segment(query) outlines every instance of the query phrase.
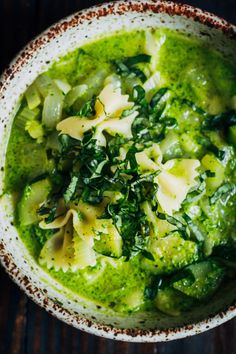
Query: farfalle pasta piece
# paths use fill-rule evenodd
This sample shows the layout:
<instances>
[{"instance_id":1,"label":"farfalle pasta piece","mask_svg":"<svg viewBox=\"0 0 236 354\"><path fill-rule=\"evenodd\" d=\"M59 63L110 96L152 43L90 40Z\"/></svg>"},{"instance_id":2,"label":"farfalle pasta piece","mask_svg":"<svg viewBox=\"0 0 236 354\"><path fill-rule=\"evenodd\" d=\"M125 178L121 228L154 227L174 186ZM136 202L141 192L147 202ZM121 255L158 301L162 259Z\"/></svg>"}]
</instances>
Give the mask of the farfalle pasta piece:
<instances>
[{"instance_id":1,"label":"farfalle pasta piece","mask_svg":"<svg viewBox=\"0 0 236 354\"><path fill-rule=\"evenodd\" d=\"M77 271L79 269L83 269L87 267L88 266L95 266L97 261L96 257L96 253L88 242L80 237L78 233L74 230L73 238L74 252L74 262L72 268L73 271Z\"/></svg>"},{"instance_id":2,"label":"farfalle pasta piece","mask_svg":"<svg viewBox=\"0 0 236 354\"><path fill-rule=\"evenodd\" d=\"M47 224L45 220L43 220L39 223L39 227L43 229L57 229L61 228L67 224L72 215L76 218L77 217L78 217L76 210L70 209L64 214L59 216L53 221Z\"/></svg>"},{"instance_id":3,"label":"farfalle pasta piece","mask_svg":"<svg viewBox=\"0 0 236 354\"><path fill-rule=\"evenodd\" d=\"M158 189L156 195L158 201L163 212L168 213L166 214L171 215L180 209L181 205L191 188L195 187L197 184L196 177L200 174L197 170L200 166L199 160L195 159L173 159L168 161L164 164L162 164L162 154L158 144L153 144L153 146L135 154L136 160L139 166L139 170L143 173L159 171L161 172L153 179L158 186Z\"/></svg>"},{"instance_id":4,"label":"farfalle pasta piece","mask_svg":"<svg viewBox=\"0 0 236 354\"><path fill-rule=\"evenodd\" d=\"M96 117L98 117L105 116L106 118L115 117L120 117L123 111L132 108L134 104L133 102L129 102L129 95L123 95L121 92L121 88L119 87L115 87L111 84L107 84L103 89L99 95L96 101L95 105Z\"/></svg>"},{"instance_id":5,"label":"farfalle pasta piece","mask_svg":"<svg viewBox=\"0 0 236 354\"><path fill-rule=\"evenodd\" d=\"M152 210L152 206L150 202L146 201L142 203L141 207L145 214L147 218L147 219L150 223L151 224L150 235L152 239L158 239L166 236L176 229L176 226L175 226L171 224L166 220L161 220L163 219L158 218L156 212Z\"/></svg>"},{"instance_id":6,"label":"farfalle pasta piece","mask_svg":"<svg viewBox=\"0 0 236 354\"><path fill-rule=\"evenodd\" d=\"M182 203L186 197L191 188L195 187L198 183L195 178L200 174L197 172L197 168L200 167L200 161L193 159L174 159L169 161L163 165L163 169L159 175L155 179L156 183L158 184L157 199L163 211L171 216L176 210L177 212L180 208Z\"/></svg>"},{"instance_id":7,"label":"farfalle pasta piece","mask_svg":"<svg viewBox=\"0 0 236 354\"><path fill-rule=\"evenodd\" d=\"M81 211L70 208L64 215L58 216L52 223L46 223L45 220L41 221L39 225L42 229L58 229L60 230L46 242L40 254L40 264L45 265L49 268L53 268L57 271L61 269L65 272L69 270L74 272L79 269L82 269L89 265L96 265L96 256L93 249L94 237L95 236L94 231L90 226L85 234L83 226L86 220L82 220ZM96 219L98 212L96 207L91 210L88 205L88 210L90 217Z\"/></svg>"},{"instance_id":8,"label":"farfalle pasta piece","mask_svg":"<svg viewBox=\"0 0 236 354\"><path fill-rule=\"evenodd\" d=\"M47 241L44 245L40 253L39 259L39 263L46 266L49 269L54 268L57 272L61 269L66 272L73 267L74 259L73 235L73 228L71 220L49 239Z\"/></svg>"},{"instance_id":9,"label":"farfalle pasta piece","mask_svg":"<svg viewBox=\"0 0 236 354\"><path fill-rule=\"evenodd\" d=\"M111 130L112 131L117 130L118 135L120 131L126 134L126 130L131 135L131 125L136 116L134 114L130 116L125 119L119 120L119 118L124 110L131 109L135 103L128 101L129 97L128 95L122 95L120 87L115 87L111 84L107 84L103 89L97 98L95 105L95 111L96 113L93 119L82 118L75 116L67 118L63 120L57 124L57 130L64 134L66 134L76 139L81 140L83 139L84 133L92 128L96 128L101 136L102 130L109 130L109 125ZM100 139L103 145L105 144L105 140L101 137Z\"/></svg>"},{"instance_id":10,"label":"farfalle pasta piece","mask_svg":"<svg viewBox=\"0 0 236 354\"><path fill-rule=\"evenodd\" d=\"M162 153L160 148L158 144L154 143L151 147L147 148L142 151L135 154L135 156L138 166L139 170L143 173L152 171L154 172L160 169L162 158Z\"/></svg>"},{"instance_id":11,"label":"farfalle pasta piece","mask_svg":"<svg viewBox=\"0 0 236 354\"><path fill-rule=\"evenodd\" d=\"M47 241L42 250L40 256L40 263L45 265L49 268L53 268L56 270L62 269L65 273L69 268L73 272L79 269L82 269L88 266L95 266L97 260L96 253L93 248L95 239L110 237L112 235L117 239L120 235L113 224L111 219L99 219L103 212L107 203L106 198L100 206L94 206L81 202L77 206L73 205L64 215L58 216L52 223L47 223L43 219L39 225L42 229L61 229ZM60 261L60 257L64 257L64 261Z\"/></svg>"},{"instance_id":12,"label":"farfalle pasta piece","mask_svg":"<svg viewBox=\"0 0 236 354\"><path fill-rule=\"evenodd\" d=\"M107 131L110 135L114 136L117 134L121 136L123 136L127 138L132 138L132 132L131 127L134 120L137 116L139 112L133 112L132 114L126 117L121 119L117 118L108 119L99 124L94 135L94 139L96 139L99 145L104 146L106 146L106 139L104 135L103 136L103 131Z\"/></svg>"}]
</instances>

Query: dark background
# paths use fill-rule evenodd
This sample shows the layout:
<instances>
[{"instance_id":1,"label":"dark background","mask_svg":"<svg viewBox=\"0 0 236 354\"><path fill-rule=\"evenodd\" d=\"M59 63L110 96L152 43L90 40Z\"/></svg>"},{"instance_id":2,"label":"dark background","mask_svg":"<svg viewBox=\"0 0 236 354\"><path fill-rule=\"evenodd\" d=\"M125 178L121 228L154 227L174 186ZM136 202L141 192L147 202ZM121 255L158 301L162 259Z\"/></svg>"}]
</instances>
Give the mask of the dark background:
<instances>
[{"instance_id":1,"label":"dark background","mask_svg":"<svg viewBox=\"0 0 236 354\"><path fill-rule=\"evenodd\" d=\"M167 343L147 344L130 344L103 339L79 331L53 318L27 298L0 268L0 354L132 354L236 354L236 319L231 321L215 329L197 336ZM99 3L95 0L0 0L0 73L18 51L31 39L56 21L76 11ZM185 0L186 3L197 6L214 13L236 24L236 0Z\"/></svg>"}]
</instances>

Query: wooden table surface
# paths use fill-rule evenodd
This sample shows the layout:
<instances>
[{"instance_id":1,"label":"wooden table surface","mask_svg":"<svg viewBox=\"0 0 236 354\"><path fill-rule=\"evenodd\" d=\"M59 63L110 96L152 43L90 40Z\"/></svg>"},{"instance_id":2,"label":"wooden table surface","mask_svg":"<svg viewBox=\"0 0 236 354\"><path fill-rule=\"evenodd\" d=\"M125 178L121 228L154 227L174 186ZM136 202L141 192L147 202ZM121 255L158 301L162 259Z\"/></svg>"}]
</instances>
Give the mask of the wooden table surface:
<instances>
[{"instance_id":1,"label":"wooden table surface","mask_svg":"<svg viewBox=\"0 0 236 354\"><path fill-rule=\"evenodd\" d=\"M132 344L108 340L92 336L72 328L52 317L26 297L8 277L0 266L0 354L236 354L236 319L203 334L189 338L166 343L148 344ZM54 22L71 13L99 2L95 0L0 0L0 73L20 49L31 39ZM215 13L236 24L236 0L186 0L185 2L202 8Z\"/></svg>"}]
</instances>

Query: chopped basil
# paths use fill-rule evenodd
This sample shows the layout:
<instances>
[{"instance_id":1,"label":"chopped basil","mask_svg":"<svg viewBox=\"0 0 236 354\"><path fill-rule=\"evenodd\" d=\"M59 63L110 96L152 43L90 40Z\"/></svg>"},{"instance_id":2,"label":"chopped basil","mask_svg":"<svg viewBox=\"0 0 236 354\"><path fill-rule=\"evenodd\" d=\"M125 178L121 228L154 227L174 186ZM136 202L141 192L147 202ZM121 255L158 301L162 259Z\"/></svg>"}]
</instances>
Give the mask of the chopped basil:
<instances>
[{"instance_id":1,"label":"chopped basil","mask_svg":"<svg viewBox=\"0 0 236 354\"><path fill-rule=\"evenodd\" d=\"M150 102L150 106L153 108L155 108L157 104L158 104L161 99L165 94L168 90L168 88L162 88L156 92L153 96Z\"/></svg>"},{"instance_id":2,"label":"chopped basil","mask_svg":"<svg viewBox=\"0 0 236 354\"><path fill-rule=\"evenodd\" d=\"M223 160L225 156L225 151L218 149L211 141L209 137L203 135L201 136L197 136L197 142L204 147L209 151L213 153L219 160Z\"/></svg>"},{"instance_id":3,"label":"chopped basil","mask_svg":"<svg viewBox=\"0 0 236 354\"><path fill-rule=\"evenodd\" d=\"M158 213L158 216L160 219L168 221L169 223L175 226L177 230L184 239L188 239L189 237L186 221L183 219L184 220L180 220L180 218L173 217L166 214L160 213Z\"/></svg>"},{"instance_id":4,"label":"chopped basil","mask_svg":"<svg viewBox=\"0 0 236 354\"><path fill-rule=\"evenodd\" d=\"M37 211L38 215L43 216L45 216L45 223L48 224L54 221L56 217L56 214L58 205L58 201L57 199L53 197L50 201L47 201L42 205L40 207Z\"/></svg>"},{"instance_id":5,"label":"chopped basil","mask_svg":"<svg viewBox=\"0 0 236 354\"><path fill-rule=\"evenodd\" d=\"M149 284L151 285L146 286L144 292L144 298L147 300L153 300L156 296L159 288L160 289L162 287L163 281L162 277L158 276L157 276L153 278L151 283Z\"/></svg>"},{"instance_id":6,"label":"chopped basil","mask_svg":"<svg viewBox=\"0 0 236 354\"><path fill-rule=\"evenodd\" d=\"M91 100L87 101L81 108L79 112L79 116L82 117L91 117L95 115L95 108L96 96L93 96Z\"/></svg>"},{"instance_id":7,"label":"chopped basil","mask_svg":"<svg viewBox=\"0 0 236 354\"><path fill-rule=\"evenodd\" d=\"M151 59L151 56L146 54L141 54L131 57L127 57L129 58L125 59L124 63L128 66L132 66L136 64L146 62L144 63L149 63Z\"/></svg>"},{"instance_id":8,"label":"chopped basil","mask_svg":"<svg viewBox=\"0 0 236 354\"><path fill-rule=\"evenodd\" d=\"M210 199L210 203L212 204L216 203L219 199L222 199L226 197L226 199L230 196L236 193L236 188L235 184L228 182L220 186Z\"/></svg>"},{"instance_id":9,"label":"chopped basil","mask_svg":"<svg viewBox=\"0 0 236 354\"><path fill-rule=\"evenodd\" d=\"M202 127L203 125L203 129L210 130L219 130L224 129L236 124L236 112L234 111L230 111L218 115L212 116L207 117L203 122Z\"/></svg>"},{"instance_id":10,"label":"chopped basil","mask_svg":"<svg viewBox=\"0 0 236 354\"><path fill-rule=\"evenodd\" d=\"M135 56L124 59L123 61L119 60L115 60L114 63L116 67L117 73L121 75L122 76L138 76L143 83L147 78L143 71L134 65L141 63L149 63L151 59L152 58L148 55L144 54L140 54L140 55Z\"/></svg>"},{"instance_id":11,"label":"chopped basil","mask_svg":"<svg viewBox=\"0 0 236 354\"><path fill-rule=\"evenodd\" d=\"M58 137L59 142L61 147L61 151L64 152L65 152L75 147L79 147L81 145L79 140L73 138L68 135L64 134L60 134Z\"/></svg>"},{"instance_id":12,"label":"chopped basil","mask_svg":"<svg viewBox=\"0 0 236 354\"><path fill-rule=\"evenodd\" d=\"M74 196L76 189L78 181L78 177L77 176L73 176L68 187L67 188L64 194L64 199L66 203L69 203L72 199L73 195Z\"/></svg>"}]
</instances>

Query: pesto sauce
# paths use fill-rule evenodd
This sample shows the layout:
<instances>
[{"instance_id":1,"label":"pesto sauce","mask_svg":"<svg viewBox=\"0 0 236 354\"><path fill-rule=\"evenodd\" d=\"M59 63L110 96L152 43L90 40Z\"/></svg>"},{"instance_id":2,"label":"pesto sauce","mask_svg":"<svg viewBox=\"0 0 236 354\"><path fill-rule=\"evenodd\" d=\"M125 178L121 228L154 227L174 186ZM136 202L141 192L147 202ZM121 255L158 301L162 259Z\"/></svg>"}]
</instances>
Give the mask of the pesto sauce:
<instances>
[{"instance_id":1,"label":"pesto sauce","mask_svg":"<svg viewBox=\"0 0 236 354\"><path fill-rule=\"evenodd\" d=\"M230 108L232 96L236 95L236 70L219 53L207 48L198 40L167 30L157 30L155 36L164 38L164 43L160 49L157 64L157 69L160 73L165 86L171 88L177 97L191 100L209 113L216 114ZM54 278L77 294L84 296L98 304L104 305L121 312L127 312L131 310L142 310L148 303L143 300L144 289L150 282L150 271L142 268L138 256L127 262L123 262L113 259L111 263L104 266L105 261L101 259L95 267L73 273L53 270L48 271ZM127 33L121 33L92 42L59 59L48 70L47 75L55 79L66 79L73 87L101 70L105 70L107 76L113 71L110 61L136 55L144 52L145 32L139 31ZM44 146L36 144L27 133L13 126L7 152L5 189L9 192L21 190L24 185L52 168ZM178 126L175 131L181 138L181 146L176 148L172 155L201 159L207 151L197 143L196 136L200 134L200 125L202 117L192 110L179 99L172 101L168 111L168 116L177 118ZM211 232L208 243L218 244L225 243L234 232L235 218L234 211L235 199L225 206L214 204L208 211L212 219L198 219L199 226L203 232ZM26 246L32 255L37 260L41 248L45 240L44 232L38 228L36 234L34 227L19 228L19 232ZM225 163L226 167L225 175L235 182L235 152L223 142L224 147L228 155L228 159ZM184 134L188 133L189 139L186 143Z\"/></svg>"}]
</instances>

